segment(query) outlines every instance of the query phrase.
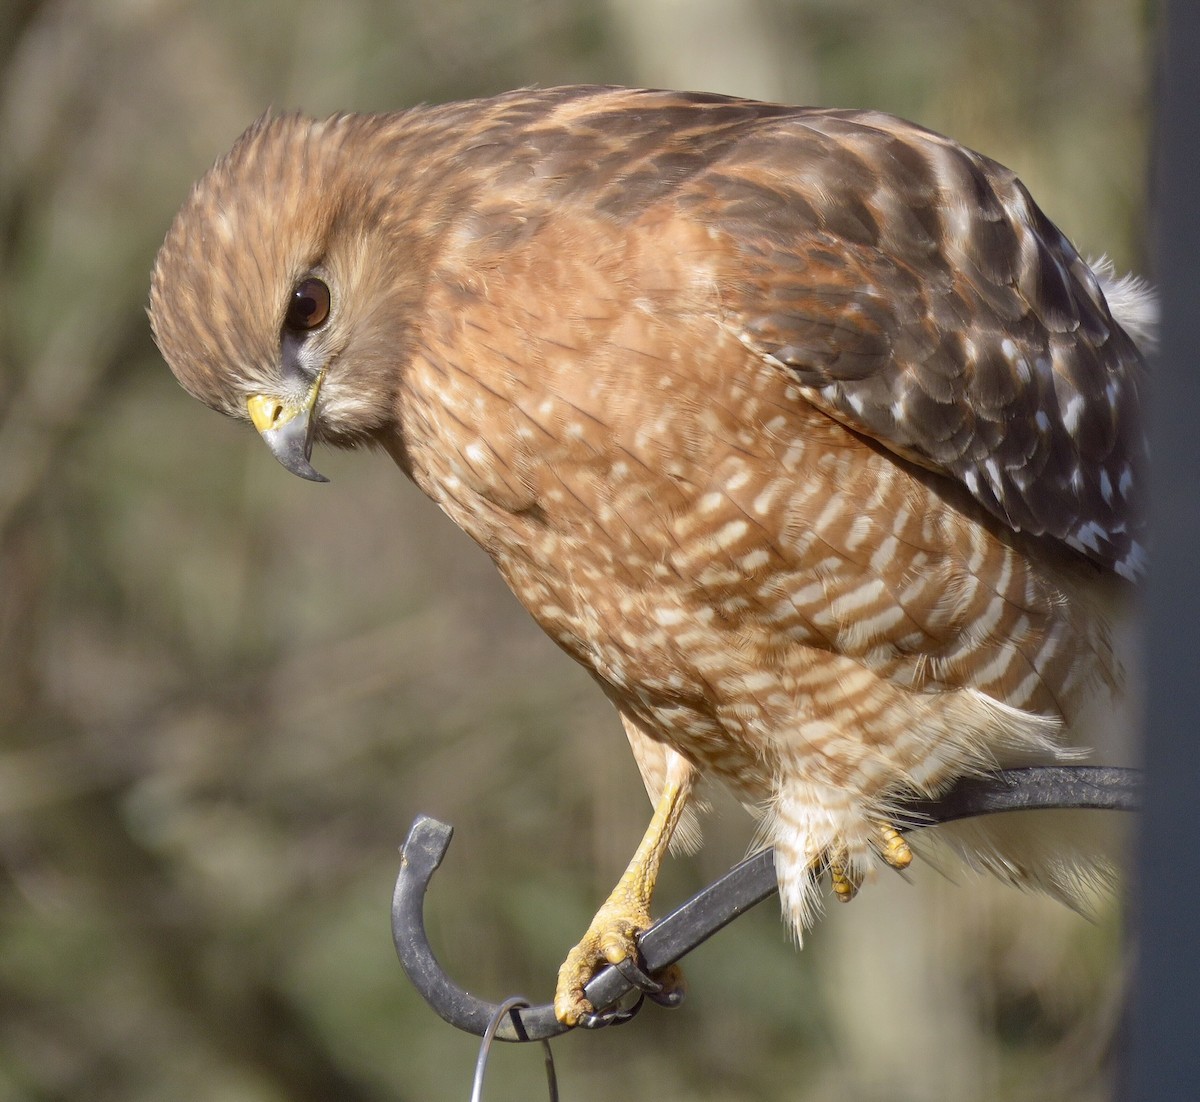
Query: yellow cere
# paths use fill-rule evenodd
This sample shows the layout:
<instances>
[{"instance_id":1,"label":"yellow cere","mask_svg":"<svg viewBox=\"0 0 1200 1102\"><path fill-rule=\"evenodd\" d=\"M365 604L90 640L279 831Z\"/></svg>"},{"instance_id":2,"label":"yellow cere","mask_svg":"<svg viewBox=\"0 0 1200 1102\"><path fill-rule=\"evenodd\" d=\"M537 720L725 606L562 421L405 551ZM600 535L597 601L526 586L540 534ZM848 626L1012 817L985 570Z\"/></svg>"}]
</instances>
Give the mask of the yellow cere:
<instances>
[{"instance_id":1,"label":"yellow cere","mask_svg":"<svg viewBox=\"0 0 1200 1102\"><path fill-rule=\"evenodd\" d=\"M301 412L301 408L286 404L277 398L264 395L254 395L247 400L247 408L251 421L260 433L277 428L289 422Z\"/></svg>"}]
</instances>

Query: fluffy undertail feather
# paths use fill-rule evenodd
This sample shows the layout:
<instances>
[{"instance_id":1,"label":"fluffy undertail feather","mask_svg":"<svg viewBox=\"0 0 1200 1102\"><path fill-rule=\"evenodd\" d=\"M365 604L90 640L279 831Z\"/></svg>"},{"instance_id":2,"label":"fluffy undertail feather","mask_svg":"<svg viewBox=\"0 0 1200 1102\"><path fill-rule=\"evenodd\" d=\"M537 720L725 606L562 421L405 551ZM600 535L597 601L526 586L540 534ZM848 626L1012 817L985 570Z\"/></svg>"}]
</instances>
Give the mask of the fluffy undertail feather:
<instances>
[{"instance_id":1,"label":"fluffy undertail feather","mask_svg":"<svg viewBox=\"0 0 1200 1102\"><path fill-rule=\"evenodd\" d=\"M806 817L804 840L795 838L794 822L791 829L782 829L779 811L772 815L776 873L782 914L797 945L802 945L804 932L814 925L823 912L825 891L822 876L827 870L829 858L834 852L848 875L860 878L871 875L873 864L865 832L858 838L848 836L844 823L819 809L813 809Z\"/></svg>"},{"instance_id":2,"label":"fluffy undertail feather","mask_svg":"<svg viewBox=\"0 0 1200 1102\"><path fill-rule=\"evenodd\" d=\"M844 884L871 880L885 863L880 853L886 841L881 826L903 818L903 804L896 801L902 791L934 797L951 779L1021 764L1070 763L1085 757L1058 721L1010 707L971 689L939 699L939 707L916 721L938 732L923 760L898 779L891 792L868 797L836 784L792 777L781 780L774 798L766 808L757 840L773 846L783 914L798 941L820 915L827 892L824 875L835 864ZM1077 909L1088 911L1089 902L1113 880L1116 859L1101 830L1085 829L1075 812L1056 813L1051 822L1041 812L992 815L913 833L912 848L919 854L930 854L935 864L950 865L941 855L956 852L972 867L990 872L1011 883L1039 888Z\"/></svg>"},{"instance_id":3,"label":"fluffy undertail feather","mask_svg":"<svg viewBox=\"0 0 1200 1102\"><path fill-rule=\"evenodd\" d=\"M1159 318L1159 302L1157 293L1149 282L1131 273L1118 278L1113 262L1105 255L1096 260L1089 259L1088 263L1098 280L1112 315L1144 354L1156 349Z\"/></svg>"},{"instance_id":4,"label":"fluffy undertail feather","mask_svg":"<svg viewBox=\"0 0 1200 1102\"><path fill-rule=\"evenodd\" d=\"M972 818L909 833L908 840L918 859L931 865L954 881L960 878L956 872L964 867L975 873L989 873L1019 888L1042 891L1084 915L1094 915L1099 904L1113 893L1127 855L1132 817L1114 811L1072 810L1006 812Z\"/></svg>"},{"instance_id":5,"label":"fluffy undertail feather","mask_svg":"<svg viewBox=\"0 0 1200 1102\"><path fill-rule=\"evenodd\" d=\"M1128 848L1131 817L1113 811L1059 810L996 813L909 832L905 837L918 861L955 882L965 875L991 874L1016 887L1043 892L1089 918L1115 890ZM816 923L830 894L826 878L831 857L839 861L855 882L874 880L880 869L890 873L880 855L874 818L861 817L861 829L847 828L845 821L836 822L819 814L809 816L809 839L825 838L825 847L815 859L809 845L798 849L777 835L774 845L782 912L798 945L802 943L804 931Z\"/></svg>"}]
</instances>

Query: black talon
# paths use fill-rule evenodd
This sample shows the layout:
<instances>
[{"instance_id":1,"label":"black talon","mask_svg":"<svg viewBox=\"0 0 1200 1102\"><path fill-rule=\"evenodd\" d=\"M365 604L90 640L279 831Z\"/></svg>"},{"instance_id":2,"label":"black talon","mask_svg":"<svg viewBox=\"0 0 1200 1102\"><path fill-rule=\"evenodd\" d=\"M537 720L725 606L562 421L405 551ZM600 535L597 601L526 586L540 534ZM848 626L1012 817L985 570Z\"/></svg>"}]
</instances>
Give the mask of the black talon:
<instances>
[{"instance_id":1,"label":"black talon","mask_svg":"<svg viewBox=\"0 0 1200 1102\"><path fill-rule=\"evenodd\" d=\"M636 960L632 957L626 957L612 966L625 978L630 985L645 994L652 995L660 994L663 989L663 985L655 980L648 974L640 968Z\"/></svg>"}]
</instances>

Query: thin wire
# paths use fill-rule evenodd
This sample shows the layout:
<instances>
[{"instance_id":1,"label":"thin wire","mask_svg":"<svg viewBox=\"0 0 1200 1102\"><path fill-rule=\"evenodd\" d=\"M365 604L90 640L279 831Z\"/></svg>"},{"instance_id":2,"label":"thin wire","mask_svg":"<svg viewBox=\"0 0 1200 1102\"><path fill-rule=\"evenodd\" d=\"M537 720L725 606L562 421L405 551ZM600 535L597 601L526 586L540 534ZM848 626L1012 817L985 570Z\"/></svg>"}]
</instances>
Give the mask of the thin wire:
<instances>
[{"instance_id":1,"label":"thin wire","mask_svg":"<svg viewBox=\"0 0 1200 1102\"><path fill-rule=\"evenodd\" d=\"M527 1000L519 996L512 996L498 1005L484 1032L476 1065L470 1102L482 1102L482 1090L491 1044L505 1016L517 1009L531 1006ZM552 1051L548 1040L543 1039L544 1058L550 1102L559 1102L556 1074ZM514 1014L513 1020L514 1028L521 1034L521 1024Z\"/></svg>"}]
</instances>

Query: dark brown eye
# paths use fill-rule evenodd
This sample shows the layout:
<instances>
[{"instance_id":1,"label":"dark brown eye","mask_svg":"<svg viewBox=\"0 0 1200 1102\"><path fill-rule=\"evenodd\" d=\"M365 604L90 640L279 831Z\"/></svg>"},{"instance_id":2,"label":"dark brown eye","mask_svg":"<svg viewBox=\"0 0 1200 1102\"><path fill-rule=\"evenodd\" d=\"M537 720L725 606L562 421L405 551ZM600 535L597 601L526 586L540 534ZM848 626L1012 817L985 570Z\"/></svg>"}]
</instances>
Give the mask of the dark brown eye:
<instances>
[{"instance_id":1,"label":"dark brown eye","mask_svg":"<svg viewBox=\"0 0 1200 1102\"><path fill-rule=\"evenodd\" d=\"M298 284L292 293L285 318L285 327L295 331L309 331L320 327L327 319L330 313L331 297L327 285L319 279L309 278Z\"/></svg>"}]
</instances>

